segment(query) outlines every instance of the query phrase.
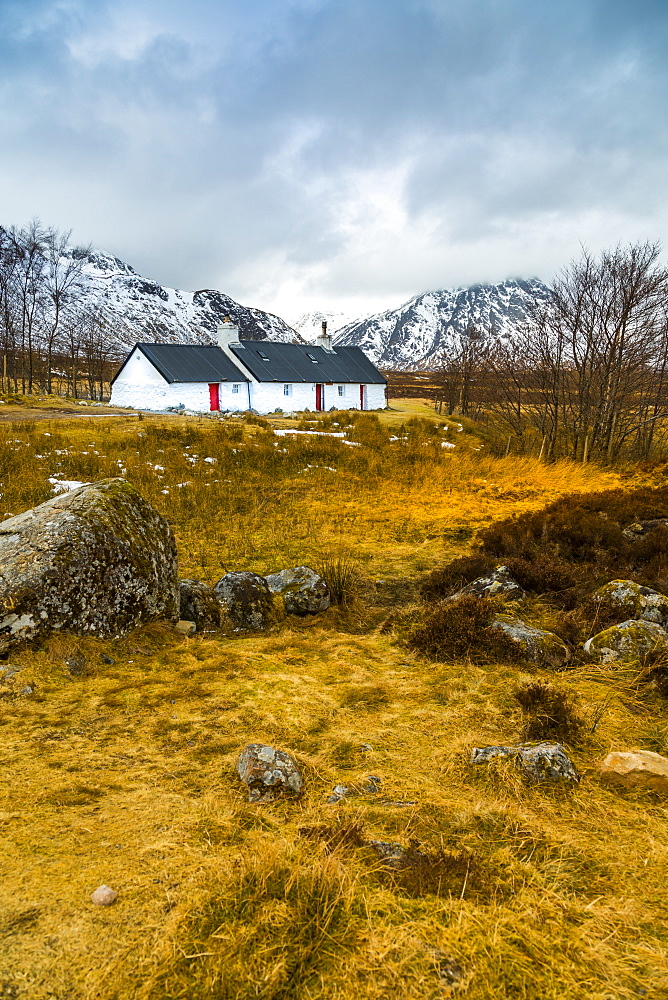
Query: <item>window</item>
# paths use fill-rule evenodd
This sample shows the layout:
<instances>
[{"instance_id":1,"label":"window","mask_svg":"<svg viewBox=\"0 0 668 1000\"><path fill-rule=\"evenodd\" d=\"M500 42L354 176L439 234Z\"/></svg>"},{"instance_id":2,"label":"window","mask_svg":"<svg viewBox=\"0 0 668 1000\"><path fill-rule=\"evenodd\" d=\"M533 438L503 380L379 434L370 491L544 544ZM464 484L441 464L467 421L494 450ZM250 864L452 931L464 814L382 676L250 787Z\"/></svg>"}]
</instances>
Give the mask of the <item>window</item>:
<instances>
[{"instance_id":1,"label":"window","mask_svg":"<svg viewBox=\"0 0 668 1000\"><path fill-rule=\"evenodd\" d=\"M311 353L307 352L306 351L306 356L310 359L312 363L319 363L317 358L314 357Z\"/></svg>"},{"instance_id":2,"label":"window","mask_svg":"<svg viewBox=\"0 0 668 1000\"><path fill-rule=\"evenodd\" d=\"M339 397L343 397L345 394L345 386L343 385L338 385L338 393Z\"/></svg>"},{"instance_id":3,"label":"window","mask_svg":"<svg viewBox=\"0 0 668 1000\"><path fill-rule=\"evenodd\" d=\"M284 384L283 390L284 394L284 396L290 396L292 392L292 385L290 384Z\"/></svg>"},{"instance_id":4,"label":"window","mask_svg":"<svg viewBox=\"0 0 668 1000\"><path fill-rule=\"evenodd\" d=\"M266 362L270 361L270 358L263 351L259 350L256 351L258 352L256 352L261 359L262 360Z\"/></svg>"},{"instance_id":5,"label":"window","mask_svg":"<svg viewBox=\"0 0 668 1000\"><path fill-rule=\"evenodd\" d=\"M233 384L232 387L232 393L238 393L239 391L239 384Z\"/></svg>"}]
</instances>

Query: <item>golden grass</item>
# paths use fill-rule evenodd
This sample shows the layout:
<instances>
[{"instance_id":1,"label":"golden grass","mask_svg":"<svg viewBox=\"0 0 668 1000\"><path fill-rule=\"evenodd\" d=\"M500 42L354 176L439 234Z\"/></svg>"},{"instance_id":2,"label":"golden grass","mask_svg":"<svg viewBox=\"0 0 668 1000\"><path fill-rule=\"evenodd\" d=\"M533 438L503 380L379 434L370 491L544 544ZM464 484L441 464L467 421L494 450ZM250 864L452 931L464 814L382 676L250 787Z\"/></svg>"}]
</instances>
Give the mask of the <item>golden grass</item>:
<instances>
[{"instance_id":1,"label":"golden grass","mask_svg":"<svg viewBox=\"0 0 668 1000\"><path fill-rule=\"evenodd\" d=\"M335 556L355 558L368 578L390 581L366 592L361 605L257 637L180 636L167 624L155 623L115 642L56 635L40 649L17 650L9 660L21 670L1 685L3 874L0 884L0 995L46 1000L243 1000L353 1000L442 1000L457 983L466 998L607 999L667 996L668 972L665 890L668 834L666 806L660 799L610 792L596 779L595 764L610 748L659 747L664 735L665 703L637 692L636 669L577 668L557 680L578 695L584 713L606 706L595 732L572 753L585 778L576 790L527 786L505 760L488 769L467 764L471 746L518 741L523 721L512 690L530 676L512 666L428 661L409 651L384 620L397 602L414 600L408 585L423 570L466 549L473 529L495 517L537 506L566 491L609 487L617 478L588 467L485 458L475 437L452 453L415 432L413 440L350 447L337 439L275 438L263 427L152 418L127 424L86 421L33 426L0 427L3 503L11 514L49 495L48 475L88 480L123 470L175 525L184 575L214 580L226 568L268 569ZM295 755L307 780L301 802L249 805L232 769L240 748L252 741L268 742ZM421 851L468 860L432 891L421 894L390 880L373 852L345 833L353 828L366 840L419 842ZM335 783L355 784L370 773L382 777L381 795L324 802ZM110 908L94 907L88 896L102 882L119 890L119 901ZM186 462L185 449L217 463Z\"/></svg>"}]
</instances>

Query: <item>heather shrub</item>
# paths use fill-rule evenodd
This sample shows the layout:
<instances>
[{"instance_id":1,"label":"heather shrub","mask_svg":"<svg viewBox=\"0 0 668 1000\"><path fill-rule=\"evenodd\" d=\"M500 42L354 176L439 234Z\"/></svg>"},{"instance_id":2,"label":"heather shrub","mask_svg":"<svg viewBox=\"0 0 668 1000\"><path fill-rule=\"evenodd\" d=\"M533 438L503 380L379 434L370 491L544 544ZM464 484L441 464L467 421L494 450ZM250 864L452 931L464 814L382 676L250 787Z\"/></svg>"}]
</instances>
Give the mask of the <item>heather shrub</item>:
<instances>
[{"instance_id":1,"label":"heather shrub","mask_svg":"<svg viewBox=\"0 0 668 1000\"><path fill-rule=\"evenodd\" d=\"M574 744L581 741L586 730L587 723L585 717L581 714L574 695L548 682L537 680L518 685L513 692L513 696L523 712L522 739L533 741L554 741Z\"/></svg>"},{"instance_id":2,"label":"heather shrub","mask_svg":"<svg viewBox=\"0 0 668 1000\"><path fill-rule=\"evenodd\" d=\"M438 604L422 625L413 632L408 641L412 647L436 659L469 658L476 661L483 661L491 659L519 659L517 646L500 631L489 627L495 615L504 611L505 607L502 601L496 598L479 598L473 595L465 595L457 599Z\"/></svg>"}]
</instances>

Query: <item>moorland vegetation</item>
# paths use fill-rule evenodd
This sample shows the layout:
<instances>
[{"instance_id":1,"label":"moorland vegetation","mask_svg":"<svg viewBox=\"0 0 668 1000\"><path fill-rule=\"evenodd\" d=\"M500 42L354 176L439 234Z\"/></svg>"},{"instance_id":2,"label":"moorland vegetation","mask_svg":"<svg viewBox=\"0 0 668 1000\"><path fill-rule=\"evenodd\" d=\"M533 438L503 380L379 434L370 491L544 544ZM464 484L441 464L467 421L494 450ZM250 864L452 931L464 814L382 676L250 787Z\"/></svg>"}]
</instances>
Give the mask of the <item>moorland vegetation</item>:
<instances>
[{"instance_id":1,"label":"moorland vegetation","mask_svg":"<svg viewBox=\"0 0 668 1000\"><path fill-rule=\"evenodd\" d=\"M0 995L61 1000L350 999L439 1000L447 996L598 1000L660 996L668 990L664 879L668 825L665 801L653 794L615 792L598 781L597 764L610 748L668 751L667 701L643 662L596 666L579 655L559 674L505 658L471 634L437 655L414 642L443 597L502 559L521 577L532 619L561 632L576 652L589 626L587 596L609 569L661 588L666 570L663 534L633 559L619 527L627 519L667 512L661 465L617 471L587 463L489 454L490 441L474 422L435 416L425 405L406 402L380 414L304 414L301 422L249 417L229 421L137 415L0 423L1 514L15 514L43 501L61 484L122 475L169 520L177 537L181 576L214 582L229 569L269 572L304 562L336 582L336 601L328 611L260 635L178 634L168 622L154 622L116 641L55 634L40 646L16 648L4 664L0 703L3 769ZM294 755L306 781L300 800L251 805L233 770L239 751L250 742L268 743ZM506 759L480 769L469 766L471 747L543 740L561 740L583 776L577 786L530 785ZM380 792L326 802L335 784L363 785L369 773L380 778ZM369 841L403 847L402 867L384 865ZM89 894L103 882L120 893L113 907L95 907ZM275 435L290 428L345 431L345 438Z\"/></svg>"}]
</instances>

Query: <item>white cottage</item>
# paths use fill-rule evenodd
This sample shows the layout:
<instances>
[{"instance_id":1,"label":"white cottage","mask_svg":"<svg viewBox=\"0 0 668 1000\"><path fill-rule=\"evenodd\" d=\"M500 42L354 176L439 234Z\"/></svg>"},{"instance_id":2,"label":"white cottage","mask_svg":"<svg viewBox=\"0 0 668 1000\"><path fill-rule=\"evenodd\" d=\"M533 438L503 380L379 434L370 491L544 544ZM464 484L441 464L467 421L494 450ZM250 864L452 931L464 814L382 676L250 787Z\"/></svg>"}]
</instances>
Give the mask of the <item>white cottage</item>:
<instances>
[{"instance_id":1,"label":"white cottage","mask_svg":"<svg viewBox=\"0 0 668 1000\"><path fill-rule=\"evenodd\" d=\"M378 409L386 407L386 379L358 347L333 347L325 328L314 344L290 344L267 341L241 341L235 324L226 320L217 330L218 346L205 346L137 343L112 381L111 404L156 411L179 407L198 412L253 410L261 414L283 410Z\"/></svg>"}]
</instances>

